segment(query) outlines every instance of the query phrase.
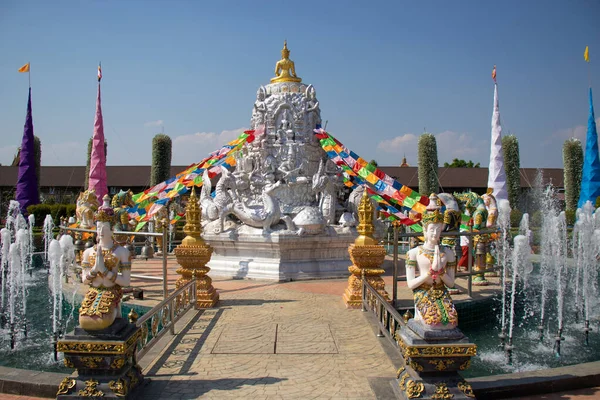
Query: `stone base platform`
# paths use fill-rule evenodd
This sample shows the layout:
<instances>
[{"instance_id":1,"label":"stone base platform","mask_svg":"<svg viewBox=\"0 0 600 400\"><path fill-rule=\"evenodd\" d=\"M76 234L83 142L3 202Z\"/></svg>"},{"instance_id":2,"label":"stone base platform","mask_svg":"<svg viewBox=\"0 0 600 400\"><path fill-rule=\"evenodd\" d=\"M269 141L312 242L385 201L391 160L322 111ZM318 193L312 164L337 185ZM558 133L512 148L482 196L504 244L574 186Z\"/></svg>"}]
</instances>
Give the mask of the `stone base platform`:
<instances>
[{"instance_id":1,"label":"stone base platform","mask_svg":"<svg viewBox=\"0 0 600 400\"><path fill-rule=\"evenodd\" d=\"M357 235L355 228L328 227L325 232L317 235L307 235L299 236L278 226L269 234L263 234L262 230L245 226L235 230L231 229L219 234L205 230L203 237L214 249L211 259L207 265L211 268L210 275L216 277L262 279L278 281L348 277L348 267L351 263L348 253L348 246L353 243Z\"/></svg>"},{"instance_id":2,"label":"stone base platform","mask_svg":"<svg viewBox=\"0 0 600 400\"><path fill-rule=\"evenodd\" d=\"M407 399L417 398L428 399L466 399L475 397L471 386L459 375L459 371L467 369L470 365L470 358L476 355L476 345L470 342L458 328L445 331L438 331L424 330L421 324L412 319L397 334L397 339L405 364L397 373L397 379L391 383L398 398Z\"/></svg>"},{"instance_id":3,"label":"stone base platform","mask_svg":"<svg viewBox=\"0 0 600 400\"><path fill-rule=\"evenodd\" d=\"M77 376L65 377L59 385L56 398L63 400L92 398L121 399L131 399L135 397L143 380L141 369L137 364L135 353L140 335L140 329L133 324L127 322L122 318L117 318L113 324L107 329L100 331L89 332L79 328L57 343L57 350L64 353L65 357L64 361L66 366L77 369Z\"/></svg>"}]
</instances>

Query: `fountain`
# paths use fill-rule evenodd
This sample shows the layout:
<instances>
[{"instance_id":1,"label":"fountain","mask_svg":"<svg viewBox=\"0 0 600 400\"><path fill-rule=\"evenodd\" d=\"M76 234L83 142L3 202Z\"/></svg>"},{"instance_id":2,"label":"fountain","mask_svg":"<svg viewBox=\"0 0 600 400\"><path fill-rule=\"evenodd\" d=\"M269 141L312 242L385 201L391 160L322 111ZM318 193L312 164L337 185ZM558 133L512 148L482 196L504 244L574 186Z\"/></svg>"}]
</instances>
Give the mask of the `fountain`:
<instances>
[{"instance_id":1,"label":"fountain","mask_svg":"<svg viewBox=\"0 0 600 400\"><path fill-rule=\"evenodd\" d=\"M31 265L33 244L31 231L33 226L33 218L29 218L30 225L19 211L19 203L11 200L6 221L6 228L2 229L0 235L2 252L0 256L0 276L1 284L0 321L2 328L8 325L10 348L14 350L21 331L23 337L27 337L28 330L27 311L27 294L26 275L27 267Z\"/></svg>"},{"instance_id":2,"label":"fountain","mask_svg":"<svg viewBox=\"0 0 600 400\"><path fill-rule=\"evenodd\" d=\"M56 344L61 334L60 324L62 320L62 314L63 290L62 279L64 271L62 268L61 261L63 258L63 252L58 240L52 240L48 246L48 257L50 268L50 275L49 279L52 298L52 333L54 352L54 359L57 360Z\"/></svg>"},{"instance_id":3,"label":"fountain","mask_svg":"<svg viewBox=\"0 0 600 400\"><path fill-rule=\"evenodd\" d=\"M599 252L600 232L597 228L600 212L594 212L594 207L589 203L577 212L577 220L569 236L565 213L560 211L555 200L555 191L550 187L544 190L537 190L541 217L539 256L532 254L530 246L532 235L529 225L529 214L524 214L520 224L519 233L513 240L513 248L503 246L504 238L499 241L499 262L503 264L502 297L499 306L499 327L485 324L475 329L465 329L480 348L480 355L473 360L473 368L465 372L465 376L474 376L562 366L600 359L600 355L592 343L592 338L600 341L600 336L591 329L591 323L598 315L598 285L600 266L597 257ZM490 329L499 329L500 344L503 355L494 349L495 345L485 337ZM499 220L502 227L502 212Z\"/></svg>"}]
</instances>

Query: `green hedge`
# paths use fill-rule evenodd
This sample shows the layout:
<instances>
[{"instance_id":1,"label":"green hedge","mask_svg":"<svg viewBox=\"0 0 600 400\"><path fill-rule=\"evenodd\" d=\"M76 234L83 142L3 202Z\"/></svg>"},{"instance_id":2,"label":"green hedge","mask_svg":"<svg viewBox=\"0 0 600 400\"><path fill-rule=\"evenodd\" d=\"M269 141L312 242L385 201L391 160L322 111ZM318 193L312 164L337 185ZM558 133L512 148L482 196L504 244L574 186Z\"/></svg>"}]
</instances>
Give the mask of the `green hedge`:
<instances>
[{"instance_id":1,"label":"green hedge","mask_svg":"<svg viewBox=\"0 0 600 400\"><path fill-rule=\"evenodd\" d=\"M32 205L27 208L28 214L34 214L35 218L35 226L39 227L43 226L44 220L49 213L52 217L55 225L59 225L61 217L69 217L75 215L76 205L72 204L39 204L35 205Z\"/></svg>"},{"instance_id":2,"label":"green hedge","mask_svg":"<svg viewBox=\"0 0 600 400\"><path fill-rule=\"evenodd\" d=\"M523 214L520 210L516 209L512 209L510 215L510 223L511 227L515 228L519 228L521 220L523 216Z\"/></svg>"}]
</instances>

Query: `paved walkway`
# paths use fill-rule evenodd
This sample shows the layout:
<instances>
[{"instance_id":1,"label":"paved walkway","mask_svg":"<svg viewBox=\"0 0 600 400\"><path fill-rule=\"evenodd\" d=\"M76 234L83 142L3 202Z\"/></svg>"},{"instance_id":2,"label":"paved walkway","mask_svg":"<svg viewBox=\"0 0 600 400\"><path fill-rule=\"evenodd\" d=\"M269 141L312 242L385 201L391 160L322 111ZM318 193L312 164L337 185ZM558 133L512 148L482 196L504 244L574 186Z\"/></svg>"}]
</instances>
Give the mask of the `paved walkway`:
<instances>
[{"instance_id":1,"label":"paved walkway","mask_svg":"<svg viewBox=\"0 0 600 400\"><path fill-rule=\"evenodd\" d=\"M191 325L145 371L153 380L144 390L143 398L152 399L237 398L274 399L323 399L327 398L362 399L375 399L367 377L387 377L391 380L395 375L395 368L384 352L373 330L360 310L345 310L338 287L345 285L344 281L318 281L275 284L271 282L249 281L219 281L215 283L221 294L220 308L203 311L191 320Z\"/></svg>"}]
</instances>

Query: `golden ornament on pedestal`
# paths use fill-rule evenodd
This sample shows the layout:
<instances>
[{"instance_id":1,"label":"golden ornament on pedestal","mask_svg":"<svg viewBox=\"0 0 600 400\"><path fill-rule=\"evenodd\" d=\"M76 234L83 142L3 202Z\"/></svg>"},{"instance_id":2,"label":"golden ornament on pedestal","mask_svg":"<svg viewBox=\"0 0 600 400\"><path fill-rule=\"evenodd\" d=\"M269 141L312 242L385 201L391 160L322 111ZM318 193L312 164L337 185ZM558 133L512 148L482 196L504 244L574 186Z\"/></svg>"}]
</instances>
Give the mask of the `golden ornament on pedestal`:
<instances>
[{"instance_id":1,"label":"golden ornament on pedestal","mask_svg":"<svg viewBox=\"0 0 600 400\"><path fill-rule=\"evenodd\" d=\"M362 276L364 275L367 281L385 298L389 300L389 296L385 289L385 284L381 276L385 271L381 267L384 261L386 253L384 246L378 244L373 237L374 228L373 223L373 212L374 210L366 190L365 190L358 209L359 220L359 224L357 228L359 235L353 244L349 246L348 251L353 265L348 268L351 274L348 280L348 286L345 291L343 298L347 308L360 308L362 304Z\"/></svg>"},{"instance_id":2,"label":"golden ornament on pedestal","mask_svg":"<svg viewBox=\"0 0 600 400\"><path fill-rule=\"evenodd\" d=\"M205 308L214 307L218 302L219 296L212 284L212 280L207 274L211 269L205 265L210 260L213 250L211 246L205 243L201 235L202 231L201 224L201 209L193 187L186 209L186 223L184 227L184 231L187 235L179 246L174 250L177 260L181 267L176 272L182 276L176 282L177 289L193 279L196 279L196 306L200 308Z\"/></svg>"}]
</instances>

